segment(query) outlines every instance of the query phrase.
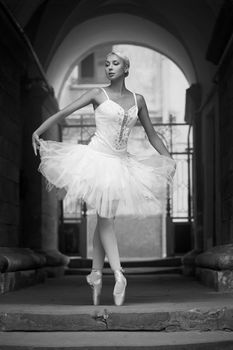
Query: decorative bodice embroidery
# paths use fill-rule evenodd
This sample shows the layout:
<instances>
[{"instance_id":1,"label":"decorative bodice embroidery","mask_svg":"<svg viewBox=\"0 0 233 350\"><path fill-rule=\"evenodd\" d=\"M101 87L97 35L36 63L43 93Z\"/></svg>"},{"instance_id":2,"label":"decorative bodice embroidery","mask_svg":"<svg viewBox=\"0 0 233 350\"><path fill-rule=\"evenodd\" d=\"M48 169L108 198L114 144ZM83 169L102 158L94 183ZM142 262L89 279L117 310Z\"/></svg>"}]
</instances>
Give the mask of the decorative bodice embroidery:
<instances>
[{"instance_id":1,"label":"decorative bodice embroidery","mask_svg":"<svg viewBox=\"0 0 233 350\"><path fill-rule=\"evenodd\" d=\"M134 93L135 105L128 109L127 111L116 102L110 99L109 98L105 90L103 90L108 98L98 106L95 111L96 126L96 130L95 135L98 139L107 144L114 150L119 151L126 150L127 146L128 139L131 131L137 120L137 114L138 110L136 97Z\"/></svg>"},{"instance_id":2,"label":"decorative bodice embroidery","mask_svg":"<svg viewBox=\"0 0 233 350\"><path fill-rule=\"evenodd\" d=\"M115 148L118 149L125 148L127 145L128 138L131 130L130 125L130 123L134 117L134 116L128 113L129 112L124 112L124 114L119 117L118 121L119 125L119 129L116 135L114 142ZM123 115L123 119L122 117Z\"/></svg>"}]
</instances>

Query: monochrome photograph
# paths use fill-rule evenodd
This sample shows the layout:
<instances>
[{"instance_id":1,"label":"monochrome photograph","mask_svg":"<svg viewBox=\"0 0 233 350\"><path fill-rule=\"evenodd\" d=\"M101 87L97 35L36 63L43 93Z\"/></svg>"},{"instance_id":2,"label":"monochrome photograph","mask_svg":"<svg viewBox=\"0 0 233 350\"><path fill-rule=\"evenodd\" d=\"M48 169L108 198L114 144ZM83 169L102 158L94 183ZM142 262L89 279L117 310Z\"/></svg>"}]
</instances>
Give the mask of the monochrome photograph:
<instances>
[{"instance_id":1,"label":"monochrome photograph","mask_svg":"<svg viewBox=\"0 0 233 350\"><path fill-rule=\"evenodd\" d=\"M233 350L233 0L0 0L0 202L0 350L150 349L159 350Z\"/></svg>"}]
</instances>

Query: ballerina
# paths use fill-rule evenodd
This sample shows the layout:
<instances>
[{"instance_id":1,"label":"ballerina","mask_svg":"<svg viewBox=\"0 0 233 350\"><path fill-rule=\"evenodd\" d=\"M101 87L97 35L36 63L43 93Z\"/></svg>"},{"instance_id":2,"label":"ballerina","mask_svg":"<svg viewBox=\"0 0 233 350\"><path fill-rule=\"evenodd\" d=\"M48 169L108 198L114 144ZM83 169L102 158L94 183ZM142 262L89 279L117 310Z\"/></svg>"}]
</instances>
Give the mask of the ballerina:
<instances>
[{"instance_id":1,"label":"ballerina","mask_svg":"<svg viewBox=\"0 0 233 350\"><path fill-rule=\"evenodd\" d=\"M176 163L166 147L154 129L149 116L147 106L143 96L130 91L126 88L125 79L129 73L130 63L128 57L119 52L112 51L106 56L105 65L105 73L111 84L104 88L94 88L84 94L68 106L51 116L36 129L32 135L32 145L36 156L38 148L41 160L38 170L47 179L48 191L54 187L65 190L66 196L70 197L72 201L84 200L89 208L94 208L97 214L97 222L93 239L93 256L91 273L85 278L92 289L93 305L99 305L102 286L102 272L106 253L111 268L114 273L115 281L113 296L115 305L119 306L124 303L127 283L120 260L118 246L114 228L114 221L116 216L125 215L133 215L140 218L159 213L162 209L161 203L166 193L167 184L171 184L176 168ZM92 104L95 111L96 131L88 145L72 144L43 139L38 137L54 124L62 120L72 113L88 104ZM146 132L150 143L157 152L149 156L138 156L130 154L127 150L128 137L138 118Z\"/></svg>"}]
</instances>

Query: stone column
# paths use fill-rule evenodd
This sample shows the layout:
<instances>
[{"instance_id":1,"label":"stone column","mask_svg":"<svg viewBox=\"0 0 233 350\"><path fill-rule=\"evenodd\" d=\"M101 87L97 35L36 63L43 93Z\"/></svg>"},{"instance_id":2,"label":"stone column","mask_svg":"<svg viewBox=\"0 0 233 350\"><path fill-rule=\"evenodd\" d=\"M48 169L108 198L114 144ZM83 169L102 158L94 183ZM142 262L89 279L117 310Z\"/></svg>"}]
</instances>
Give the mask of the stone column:
<instances>
[{"instance_id":1,"label":"stone column","mask_svg":"<svg viewBox=\"0 0 233 350\"><path fill-rule=\"evenodd\" d=\"M201 86L198 84L194 84L187 90L186 95L186 110L185 119L188 123L193 125L193 175L193 195L194 221L192 229L193 233L193 249L184 256L182 260L183 264L183 273L186 275L195 275L195 259L198 254L203 250L203 180L202 147L202 122L201 113L196 112L200 106L201 98Z\"/></svg>"}]
</instances>

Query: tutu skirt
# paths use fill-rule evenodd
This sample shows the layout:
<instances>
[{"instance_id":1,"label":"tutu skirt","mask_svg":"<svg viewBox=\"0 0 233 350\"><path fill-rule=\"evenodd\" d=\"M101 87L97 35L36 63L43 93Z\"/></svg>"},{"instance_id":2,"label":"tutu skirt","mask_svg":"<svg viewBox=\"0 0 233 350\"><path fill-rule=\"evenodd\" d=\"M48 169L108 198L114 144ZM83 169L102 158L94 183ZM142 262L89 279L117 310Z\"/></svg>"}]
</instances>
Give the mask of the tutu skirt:
<instances>
[{"instance_id":1,"label":"tutu skirt","mask_svg":"<svg viewBox=\"0 0 233 350\"><path fill-rule=\"evenodd\" d=\"M167 186L172 183L173 176L175 172L176 162L171 158L159 155L155 152L151 155L133 155L128 152L115 152L105 147L101 148L95 147L94 140L88 145L66 143L49 140L46 141L40 138L39 141L40 145L39 150L41 161L38 170L47 180L47 190L50 191L54 186L58 189L63 189L65 196L69 196L71 201L85 200L88 209L95 209L100 216L108 218L123 215L130 215L140 217L144 217L158 214L164 209L164 202L167 196Z\"/></svg>"}]
</instances>

